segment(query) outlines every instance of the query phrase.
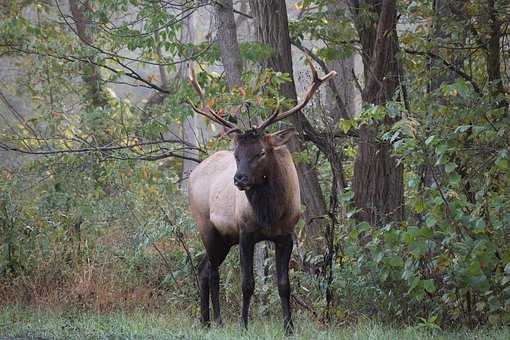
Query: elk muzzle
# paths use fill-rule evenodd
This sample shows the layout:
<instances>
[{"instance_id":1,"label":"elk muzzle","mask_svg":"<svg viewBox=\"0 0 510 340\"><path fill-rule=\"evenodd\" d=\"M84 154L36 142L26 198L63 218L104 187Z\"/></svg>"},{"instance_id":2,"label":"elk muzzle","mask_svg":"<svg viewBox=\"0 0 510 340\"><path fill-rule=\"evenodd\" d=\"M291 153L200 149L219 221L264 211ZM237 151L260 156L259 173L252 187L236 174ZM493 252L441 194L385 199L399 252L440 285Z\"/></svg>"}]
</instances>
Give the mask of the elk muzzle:
<instances>
[{"instance_id":1,"label":"elk muzzle","mask_svg":"<svg viewBox=\"0 0 510 340\"><path fill-rule=\"evenodd\" d=\"M249 185L249 181L248 176L244 175L245 174L236 173L234 177L234 184L240 191L248 190L250 186Z\"/></svg>"}]
</instances>

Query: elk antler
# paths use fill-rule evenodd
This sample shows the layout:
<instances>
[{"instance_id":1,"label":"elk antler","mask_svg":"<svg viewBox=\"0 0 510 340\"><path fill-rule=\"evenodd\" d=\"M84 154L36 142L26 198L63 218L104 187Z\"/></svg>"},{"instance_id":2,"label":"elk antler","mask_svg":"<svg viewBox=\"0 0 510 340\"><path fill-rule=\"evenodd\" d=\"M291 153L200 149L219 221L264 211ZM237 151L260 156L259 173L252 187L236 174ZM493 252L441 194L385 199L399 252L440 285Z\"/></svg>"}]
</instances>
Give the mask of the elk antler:
<instances>
[{"instance_id":1,"label":"elk antler","mask_svg":"<svg viewBox=\"0 0 510 340\"><path fill-rule=\"evenodd\" d=\"M192 108L195 112L204 116L212 120L217 123L226 127L229 129L229 133L233 132L238 129L234 124L226 120L206 103L205 97L205 93L197 81L195 72L191 64L188 65L189 71L189 79L190 83L193 87L201 99L205 106L208 112L202 110L198 108L189 100L188 101Z\"/></svg>"},{"instance_id":2,"label":"elk antler","mask_svg":"<svg viewBox=\"0 0 510 340\"><path fill-rule=\"evenodd\" d=\"M310 60L307 60L311 69L312 74L313 78L313 82L306 94L303 100L295 106L289 110L279 114L279 109L274 110L268 119L261 123L257 128L258 131L261 132L270 125L276 122L286 118L299 111L305 107L311 99L321 84L336 75L336 71L332 71L322 77L319 77L317 71Z\"/></svg>"}]
</instances>

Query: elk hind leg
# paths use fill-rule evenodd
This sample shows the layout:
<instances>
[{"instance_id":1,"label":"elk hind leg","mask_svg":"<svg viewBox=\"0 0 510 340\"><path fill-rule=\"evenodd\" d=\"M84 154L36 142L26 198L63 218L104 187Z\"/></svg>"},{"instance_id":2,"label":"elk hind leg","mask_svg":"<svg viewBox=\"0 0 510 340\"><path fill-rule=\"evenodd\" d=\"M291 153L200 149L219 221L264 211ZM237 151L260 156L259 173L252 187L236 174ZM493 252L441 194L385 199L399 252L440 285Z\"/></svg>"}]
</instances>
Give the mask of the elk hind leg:
<instances>
[{"instance_id":1,"label":"elk hind leg","mask_svg":"<svg viewBox=\"0 0 510 340\"><path fill-rule=\"evenodd\" d=\"M293 242L292 235L284 235L275 240L276 250L275 248L278 289L282 307L282 311L284 323L284 330L287 335L291 335L294 329L291 315L290 298L291 291L288 273L289 269L289 263L293 247Z\"/></svg>"},{"instance_id":2,"label":"elk hind leg","mask_svg":"<svg viewBox=\"0 0 510 340\"><path fill-rule=\"evenodd\" d=\"M208 254L210 267L209 274L209 287L215 323L220 326L223 324L221 316L219 288L220 284L219 266L220 266L226 257L230 249L230 244L215 228L211 228L207 236L208 240L207 252Z\"/></svg>"},{"instance_id":3,"label":"elk hind leg","mask_svg":"<svg viewBox=\"0 0 510 340\"><path fill-rule=\"evenodd\" d=\"M210 327L210 313L209 302L210 288L209 283L210 263L207 254L205 254L200 264L199 269L199 280L200 298L201 318L201 322L202 326L206 327Z\"/></svg>"}]
</instances>

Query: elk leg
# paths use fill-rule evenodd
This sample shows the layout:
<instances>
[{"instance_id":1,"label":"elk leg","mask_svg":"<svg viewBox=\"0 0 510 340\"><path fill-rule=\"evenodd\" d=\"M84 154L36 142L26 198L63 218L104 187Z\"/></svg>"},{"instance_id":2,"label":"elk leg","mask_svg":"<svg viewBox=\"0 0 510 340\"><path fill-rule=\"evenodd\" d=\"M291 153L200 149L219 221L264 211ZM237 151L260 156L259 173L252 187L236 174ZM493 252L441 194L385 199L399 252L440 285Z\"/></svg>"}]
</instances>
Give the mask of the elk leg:
<instances>
[{"instance_id":1,"label":"elk leg","mask_svg":"<svg viewBox=\"0 0 510 340\"><path fill-rule=\"evenodd\" d=\"M213 306L214 321L218 326L222 326L222 321L220 308L219 297L219 286L220 278L218 268L217 266L211 266L211 269L209 273L209 282L211 298L212 308Z\"/></svg>"},{"instance_id":2,"label":"elk leg","mask_svg":"<svg viewBox=\"0 0 510 340\"><path fill-rule=\"evenodd\" d=\"M242 273L242 290L243 298L241 320L241 324L246 330L248 323L249 309L250 301L254 291L254 281L253 266L254 248L255 242L252 236L246 235L241 234L239 243L240 249L240 258Z\"/></svg>"},{"instance_id":3,"label":"elk leg","mask_svg":"<svg viewBox=\"0 0 510 340\"><path fill-rule=\"evenodd\" d=\"M293 247L292 235L288 234L280 237L275 241L276 246L275 249L278 290L281 302L284 322L284 328L286 335L291 335L293 332L293 324L291 315L290 296L291 291L288 273L289 267L289 263Z\"/></svg>"},{"instance_id":4,"label":"elk leg","mask_svg":"<svg viewBox=\"0 0 510 340\"><path fill-rule=\"evenodd\" d=\"M210 227L204 238L204 243L209 261L208 284L215 323L220 326L222 325L222 321L220 307L219 289L220 277L218 268L224 260L228 253L231 245L213 226Z\"/></svg>"},{"instance_id":5,"label":"elk leg","mask_svg":"<svg viewBox=\"0 0 510 340\"><path fill-rule=\"evenodd\" d=\"M215 251L210 253L210 263L211 265L209 275L209 284L211 297L211 301L213 309L215 323L219 326L222 326L223 322L222 321L220 307L219 286L220 282L219 267L224 260L229 251L230 247L225 241L219 242L219 238L216 246Z\"/></svg>"},{"instance_id":6,"label":"elk leg","mask_svg":"<svg viewBox=\"0 0 510 340\"><path fill-rule=\"evenodd\" d=\"M201 322L202 326L206 327L210 327L210 321L209 298L209 279L210 263L207 255L204 255L199 267L199 280L200 298L201 318Z\"/></svg>"}]
</instances>

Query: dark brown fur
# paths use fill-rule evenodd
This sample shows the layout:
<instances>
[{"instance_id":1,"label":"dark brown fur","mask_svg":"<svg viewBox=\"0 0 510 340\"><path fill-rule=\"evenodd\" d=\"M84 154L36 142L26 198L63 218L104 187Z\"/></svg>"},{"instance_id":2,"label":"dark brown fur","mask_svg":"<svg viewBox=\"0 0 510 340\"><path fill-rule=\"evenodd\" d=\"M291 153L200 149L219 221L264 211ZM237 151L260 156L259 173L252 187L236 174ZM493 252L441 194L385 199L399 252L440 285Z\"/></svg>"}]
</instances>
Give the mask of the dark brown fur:
<instances>
[{"instance_id":1,"label":"dark brown fur","mask_svg":"<svg viewBox=\"0 0 510 340\"><path fill-rule=\"evenodd\" d=\"M279 221L284 213L281 208L281 195L286 188L283 186L284 182L282 177L281 170L277 166L273 158L272 163L268 169L266 182L255 186L246 192L246 195L256 215L256 222L261 228L268 229L273 225ZM272 155L268 155L268 157L272 157Z\"/></svg>"}]
</instances>

